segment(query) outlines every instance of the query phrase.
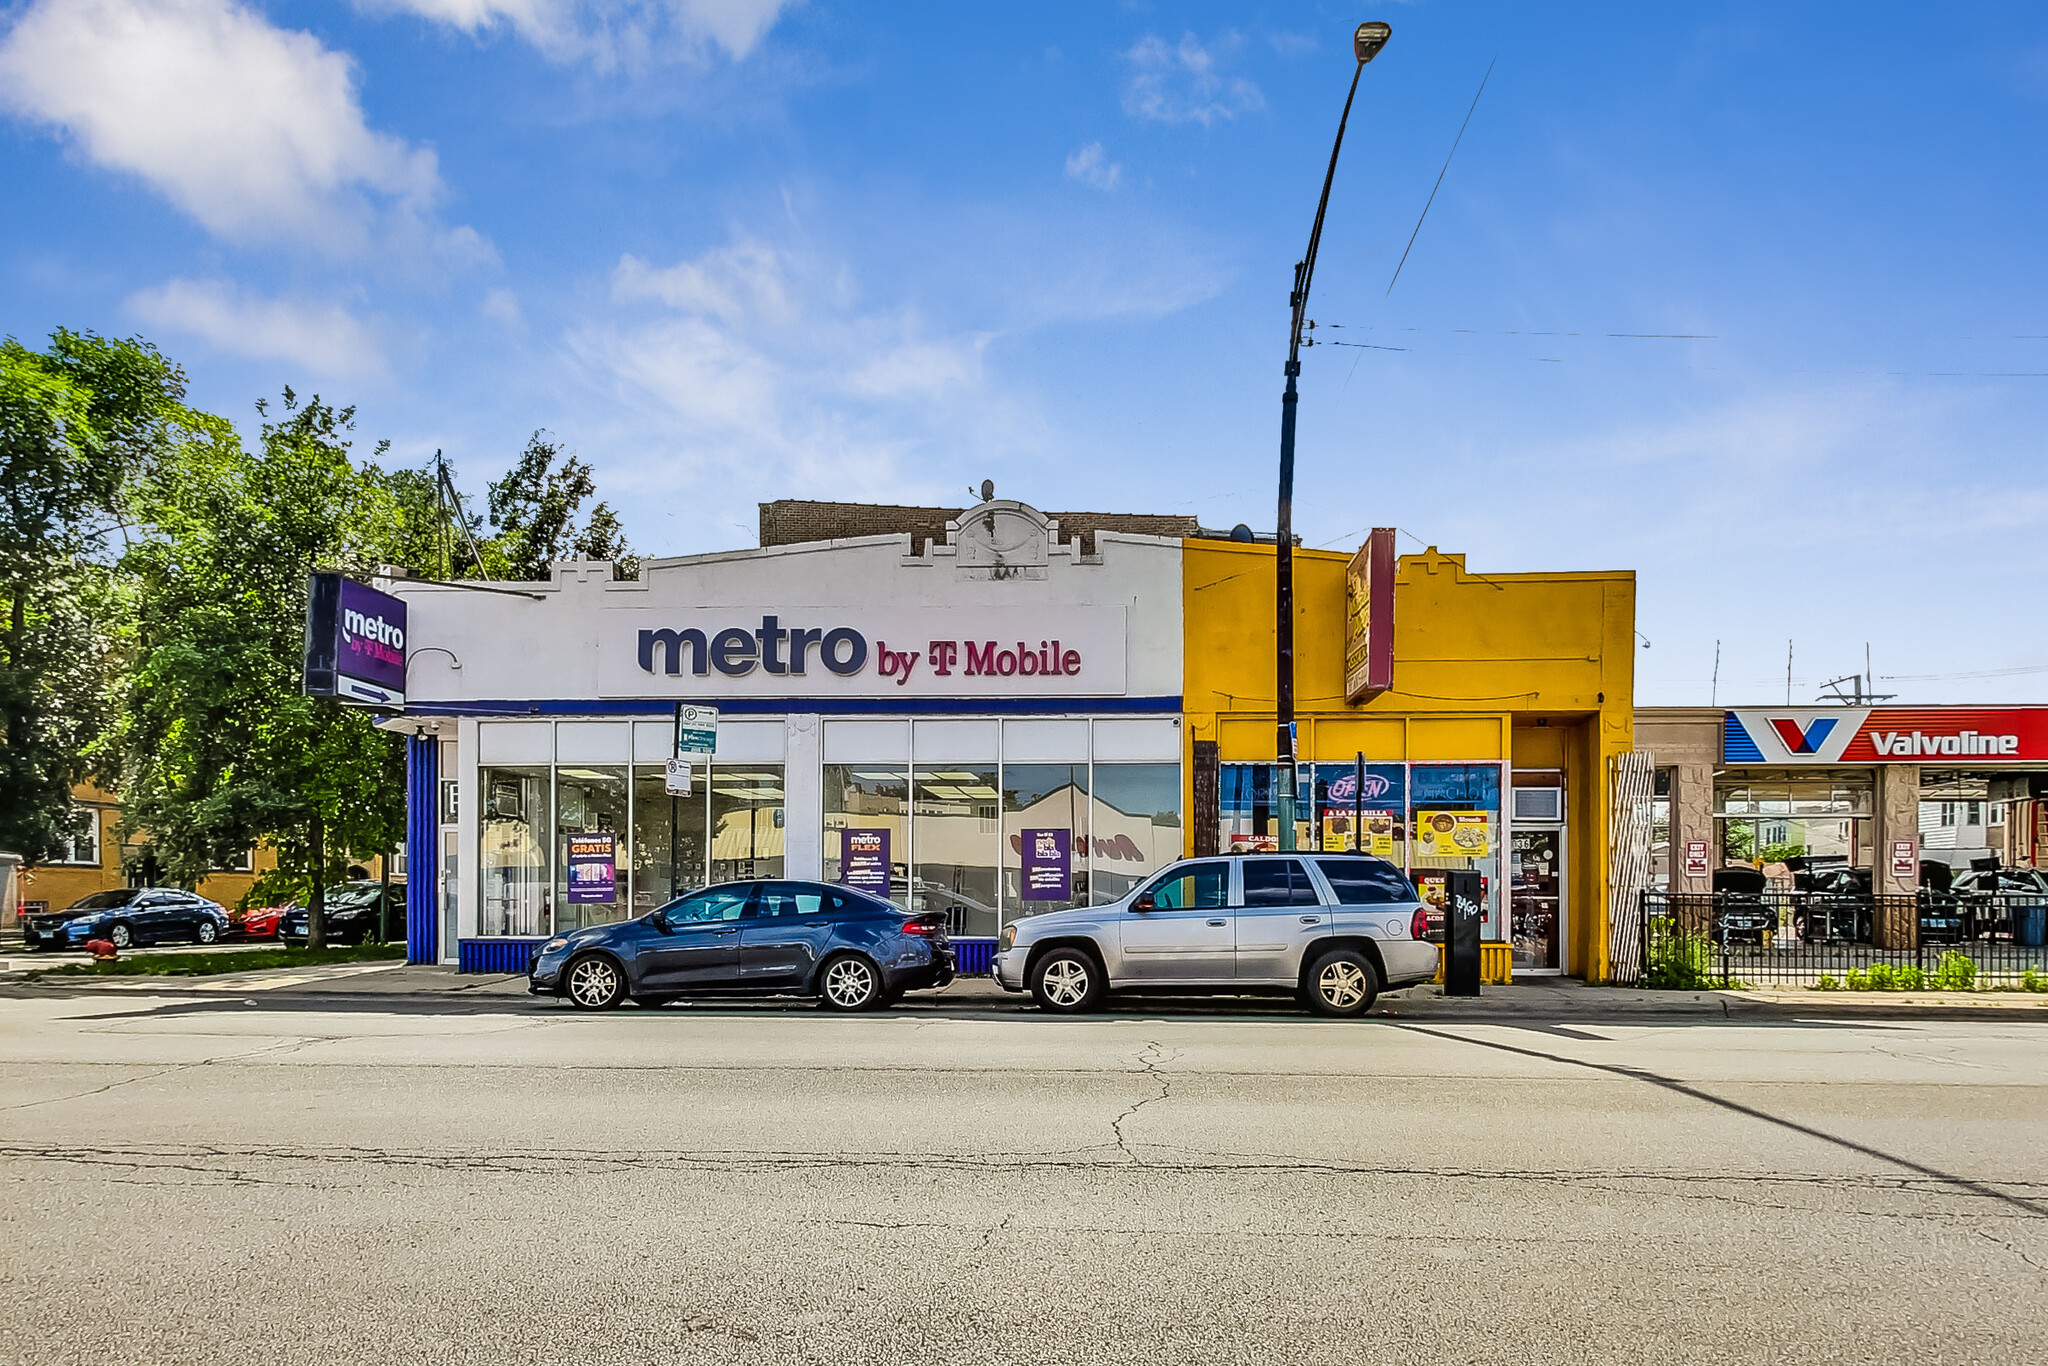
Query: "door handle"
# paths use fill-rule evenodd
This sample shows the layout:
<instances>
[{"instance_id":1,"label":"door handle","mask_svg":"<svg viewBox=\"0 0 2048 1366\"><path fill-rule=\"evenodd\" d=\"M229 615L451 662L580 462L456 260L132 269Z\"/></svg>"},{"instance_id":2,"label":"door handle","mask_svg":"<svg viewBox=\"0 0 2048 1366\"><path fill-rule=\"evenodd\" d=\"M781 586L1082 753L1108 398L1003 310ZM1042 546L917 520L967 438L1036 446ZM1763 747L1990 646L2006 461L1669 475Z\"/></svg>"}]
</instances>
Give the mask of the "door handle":
<instances>
[{"instance_id":1,"label":"door handle","mask_svg":"<svg viewBox=\"0 0 2048 1366\"><path fill-rule=\"evenodd\" d=\"M1206 921L1207 926L1214 927L1223 927L1227 926L1229 922L1225 919L1211 919Z\"/></svg>"},{"instance_id":2,"label":"door handle","mask_svg":"<svg viewBox=\"0 0 2048 1366\"><path fill-rule=\"evenodd\" d=\"M1315 925L1321 923L1321 917L1317 916L1300 916L1300 923L1304 925Z\"/></svg>"},{"instance_id":3,"label":"door handle","mask_svg":"<svg viewBox=\"0 0 2048 1366\"><path fill-rule=\"evenodd\" d=\"M717 936L728 936L738 933L737 928L727 928L714 931Z\"/></svg>"}]
</instances>

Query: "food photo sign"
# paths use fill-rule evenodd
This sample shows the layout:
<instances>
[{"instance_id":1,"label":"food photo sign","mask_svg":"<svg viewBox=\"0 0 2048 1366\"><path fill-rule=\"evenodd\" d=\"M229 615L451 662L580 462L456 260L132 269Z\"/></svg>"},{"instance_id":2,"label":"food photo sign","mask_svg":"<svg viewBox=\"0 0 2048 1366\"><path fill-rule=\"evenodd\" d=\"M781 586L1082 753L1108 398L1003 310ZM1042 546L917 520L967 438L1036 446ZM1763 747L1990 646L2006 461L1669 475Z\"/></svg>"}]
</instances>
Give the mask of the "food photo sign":
<instances>
[{"instance_id":1,"label":"food photo sign","mask_svg":"<svg viewBox=\"0 0 2048 1366\"><path fill-rule=\"evenodd\" d=\"M1417 852L1423 856L1477 858L1487 857L1490 852L1490 816L1484 812L1419 811L1415 815Z\"/></svg>"}]
</instances>

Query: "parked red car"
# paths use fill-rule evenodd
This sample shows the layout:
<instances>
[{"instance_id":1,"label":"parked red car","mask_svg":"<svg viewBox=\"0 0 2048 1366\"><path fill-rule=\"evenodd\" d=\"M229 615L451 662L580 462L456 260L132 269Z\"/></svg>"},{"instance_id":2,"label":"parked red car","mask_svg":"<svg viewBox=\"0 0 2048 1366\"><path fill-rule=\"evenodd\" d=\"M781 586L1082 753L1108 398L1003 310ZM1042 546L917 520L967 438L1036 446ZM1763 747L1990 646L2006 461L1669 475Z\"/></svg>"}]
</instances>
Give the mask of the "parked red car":
<instances>
[{"instance_id":1,"label":"parked red car","mask_svg":"<svg viewBox=\"0 0 2048 1366\"><path fill-rule=\"evenodd\" d=\"M232 917L232 931L245 938L278 938L280 921L291 908L288 904L269 907L251 908L244 912L235 912Z\"/></svg>"}]
</instances>

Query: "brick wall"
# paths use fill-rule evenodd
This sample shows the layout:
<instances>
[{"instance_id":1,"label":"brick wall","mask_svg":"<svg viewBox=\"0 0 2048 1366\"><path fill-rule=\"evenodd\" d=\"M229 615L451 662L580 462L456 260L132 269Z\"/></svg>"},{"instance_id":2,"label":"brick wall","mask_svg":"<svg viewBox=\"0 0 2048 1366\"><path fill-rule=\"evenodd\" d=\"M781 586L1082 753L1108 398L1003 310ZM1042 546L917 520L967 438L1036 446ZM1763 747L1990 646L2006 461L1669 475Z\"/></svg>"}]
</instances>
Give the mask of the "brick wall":
<instances>
[{"instance_id":1,"label":"brick wall","mask_svg":"<svg viewBox=\"0 0 2048 1366\"><path fill-rule=\"evenodd\" d=\"M764 547L887 534L912 536L912 545L920 550L926 540L943 541L946 524L961 515L962 509L797 500L780 500L759 504L760 545ZM1197 520L1189 516L1087 512L1048 512L1044 515L1058 522L1063 539L1081 536L1083 553L1093 553L1095 532L1104 531L1183 538L1198 534Z\"/></svg>"}]
</instances>

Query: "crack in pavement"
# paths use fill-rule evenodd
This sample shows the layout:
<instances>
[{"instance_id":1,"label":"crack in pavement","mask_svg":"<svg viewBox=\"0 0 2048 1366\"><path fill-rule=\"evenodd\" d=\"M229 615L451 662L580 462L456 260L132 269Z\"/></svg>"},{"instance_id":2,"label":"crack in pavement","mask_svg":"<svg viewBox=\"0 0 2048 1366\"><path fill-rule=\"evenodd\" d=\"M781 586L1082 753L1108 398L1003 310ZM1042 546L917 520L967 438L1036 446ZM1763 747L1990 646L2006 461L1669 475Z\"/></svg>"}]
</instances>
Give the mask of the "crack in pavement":
<instances>
[{"instance_id":1,"label":"crack in pavement","mask_svg":"<svg viewBox=\"0 0 2048 1366\"><path fill-rule=\"evenodd\" d=\"M294 1039L267 1042L262 1047L239 1053L175 1064L138 1076L120 1079L85 1091L0 1107L0 1112L14 1112L89 1098L156 1078L219 1064L231 1064L275 1053L284 1056L296 1052L313 1043L327 1041L319 1038L302 1037ZM133 1064L109 1063L86 1064L104 1066L129 1066Z\"/></svg>"},{"instance_id":2,"label":"crack in pavement","mask_svg":"<svg viewBox=\"0 0 2048 1366\"><path fill-rule=\"evenodd\" d=\"M1111 1120L1111 1127L1117 1148L1134 1165L1149 1166L1129 1145L1123 1126L1146 1106L1169 1098L1171 1080L1160 1064L1180 1057L1179 1050L1169 1050L1157 1041L1147 1041L1136 1058L1145 1075L1155 1080L1159 1088L1157 1094L1141 1098Z\"/></svg>"}]
</instances>

